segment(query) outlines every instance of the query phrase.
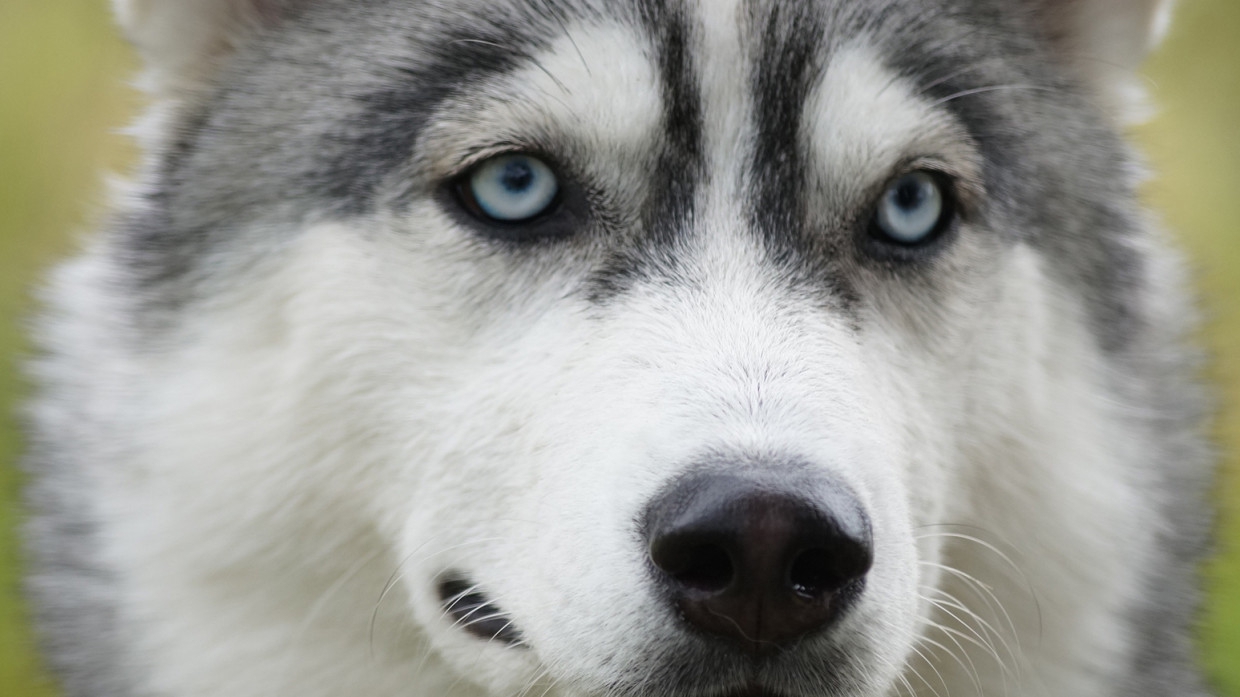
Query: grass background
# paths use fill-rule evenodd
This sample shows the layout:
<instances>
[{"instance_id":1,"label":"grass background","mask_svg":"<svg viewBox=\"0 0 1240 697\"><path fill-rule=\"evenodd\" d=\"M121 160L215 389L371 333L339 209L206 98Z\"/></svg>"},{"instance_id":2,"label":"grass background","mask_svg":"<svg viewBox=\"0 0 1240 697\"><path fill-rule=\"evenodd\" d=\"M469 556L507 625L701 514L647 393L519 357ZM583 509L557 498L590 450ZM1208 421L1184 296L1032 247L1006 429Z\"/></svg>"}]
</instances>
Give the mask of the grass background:
<instances>
[{"instance_id":1,"label":"grass background","mask_svg":"<svg viewBox=\"0 0 1240 697\"><path fill-rule=\"evenodd\" d=\"M17 364L26 349L18 320L28 308L28 291L43 269L72 249L73 236L100 218L104 198L101 171L123 171L134 161L131 146L117 131L129 122L142 103L125 82L137 67L128 47L117 38L103 0L0 0L0 695L12 697L51 697L56 693L37 660L19 590L20 551L15 531L21 514L17 502L20 479L13 464L20 450L20 434L11 416L25 388L18 377ZM1226 459L1216 496L1221 509L1218 556L1203 569L1210 593L1200 632L1202 660L1223 696L1240 697L1240 354L1240 3L1235 0L1182 0L1178 20L1165 47L1145 69L1161 112L1156 120L1135 133L1160 176L1148 185L1147 195L1191 253L1209 322L1203 338L1214 354L1209 378L1219 386L1223 409L1215 427Z\"/></svg>"}]
</instances>

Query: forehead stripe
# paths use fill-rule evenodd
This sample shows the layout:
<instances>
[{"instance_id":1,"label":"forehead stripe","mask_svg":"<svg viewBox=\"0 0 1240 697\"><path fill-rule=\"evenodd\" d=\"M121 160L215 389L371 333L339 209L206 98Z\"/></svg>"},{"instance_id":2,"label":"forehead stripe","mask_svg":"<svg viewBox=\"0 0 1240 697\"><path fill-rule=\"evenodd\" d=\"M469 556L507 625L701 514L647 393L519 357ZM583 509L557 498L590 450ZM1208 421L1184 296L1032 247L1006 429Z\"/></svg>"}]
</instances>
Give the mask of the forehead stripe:
<instances>
[{"instance_id":1,"label":"forehead stripe","mask_svg":"<svg viewBox=\"0 0 1240 697\"><path fill-rule=\"evenodd\" d=\"M679 3L671 4L666 0L641 0L637 6L639 20L650 41L658 69L663 103L662 142L655 170L649 173L651 197L642 213L643 237L636 247L615 253L588 281L586 291L592 302L603 302L630 287L635 280L656 276L675 277L675 254L668 251L683 239L685 230L695 218L695 201L703 170L702 134L703 126L702 104L697 70L692 57L693 36L684 9Z\"/></svg>"},{"instance_id":2,"label":"forehead stripe","mask_svg":"<svg viewBox=\"0 0 1240 697\"><path fill-rule=\"evenodd\" d=\"M756 29L759 59L751 78L755 102L756 139L753 154L753 182L749 216L773 261L784 268L793 284L825 292L844 311L856 303L856 293L833 266L841 256L840 250L822 248L835 236L808 229L807 183L810 164L806 160L801 132L806 104L815 85L822 78L828 47L823 44L828 33L823 19L809 3L790 5L775 5Z\"/></svg>"}]
</instances>

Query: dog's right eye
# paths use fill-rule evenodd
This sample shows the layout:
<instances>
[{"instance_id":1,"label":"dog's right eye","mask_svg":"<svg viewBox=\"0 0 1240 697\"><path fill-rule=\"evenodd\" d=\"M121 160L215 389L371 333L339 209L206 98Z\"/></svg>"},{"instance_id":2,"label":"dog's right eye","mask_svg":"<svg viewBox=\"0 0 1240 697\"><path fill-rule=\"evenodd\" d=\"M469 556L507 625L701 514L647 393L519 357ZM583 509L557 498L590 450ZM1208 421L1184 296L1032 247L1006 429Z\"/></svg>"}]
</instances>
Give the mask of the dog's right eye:
<instances>
[{"instance_id":1,"label":"dog's right eye","mask_svg":"<svg viewBox=\"0 0 1240 697\"><path fill-rule=\"evenodd\" d=\"M950 200L941 177L925 171L914 171L901 176L890 183L880 199L873 222L874 234L885 241L897 245L908 247L923 245L934 238L950 221L952 213Z\"/></svg>"},{"instance_id":2,"label":"dog's right eye","mask_svg":"<svg viewBox=\"0 0 1240 697\"><path fill-rule=\"evenodd\" d=\"M553 210L559 198L560 187L557 178L549 166L538 158L525 154L507 154L488 159L467 172L457 185L458 195L467 210L484 221L505 224L521 224L533 221Z\"/></svg>"}]
</instances>

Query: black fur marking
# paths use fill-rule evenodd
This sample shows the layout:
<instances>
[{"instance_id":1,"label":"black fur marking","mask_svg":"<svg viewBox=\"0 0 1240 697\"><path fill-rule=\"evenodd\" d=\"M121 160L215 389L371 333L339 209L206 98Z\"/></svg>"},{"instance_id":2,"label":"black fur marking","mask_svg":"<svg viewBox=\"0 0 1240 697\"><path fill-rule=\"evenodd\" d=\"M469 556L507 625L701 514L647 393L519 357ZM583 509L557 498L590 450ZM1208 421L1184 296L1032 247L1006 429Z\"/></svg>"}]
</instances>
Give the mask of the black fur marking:
<instances>
[{"instance_id":1,"label":"black fur marking","mask_svg":"<svg viewBox=\"0 0 1240 697\"><path fill-rule=\"evenodd\" d=\"M513 647L523 646L523 637L511 618L471 581L457 574L439 582L438 591L444 611L453 621L453 627L463 630L487 642L495 641Z\"/></svg>"},{"instance_id":2,"label":"black fur marking","mask_svg":"<svg viewBox=\"0 0 1240 697\"><path fill-rule=\"evenodd\" d=\"M827 35L825 18L805 4L774 4L759 31L760 52L751 87L755 95L757 135L753 157L755 190L749 215L773 262L784 270L794 285L831 296L830 304L846 312L857 303L857 295L837 262L843 257L838 231L812 229L807 198L808 169L801 134L807 100L823 73L824 39Z\"/></svg>"},{"instance_id":3,"label":"black fur marking","mask_svg":"<svg viewBox=\"0 0 1240 697\"><path fill-rule=\"evenodd\" d=\"M695 219L695 199L704 168L701 137L703 116L696 69L692 61L689 24L679 5L672 6L665 0L640 0L637 15L654 45L662 88L664 141L655 170L650 173L650 201L641 215L642 236L636 247L614 252L586 283L587 295L594 303L604 302L622 292L638 280L657 277L675 278L678 274L676 248Z\"/></svg>"},{"instance_id":4,"label":"black fur marking","mask_svg":"<svg viewBox=\"0 0 1240 697\"><path fill-rule=\"evenodd\" d=\"M396 68L402 79L376 91L356 97L363 108L359 117L329 136L327 146L339 155L317 184L325 196L342 203L342 214L361 214L373 206L378 189L393 172L402 172L413 153L415 144L430 118L445 100L455 95L467 92L481 81L516 69L530 59L530 53L540 44L527 36L516 42L511 32L500 34L495 27L458 27L436 47L431 61Z\"/></svg>"}]
</instances>

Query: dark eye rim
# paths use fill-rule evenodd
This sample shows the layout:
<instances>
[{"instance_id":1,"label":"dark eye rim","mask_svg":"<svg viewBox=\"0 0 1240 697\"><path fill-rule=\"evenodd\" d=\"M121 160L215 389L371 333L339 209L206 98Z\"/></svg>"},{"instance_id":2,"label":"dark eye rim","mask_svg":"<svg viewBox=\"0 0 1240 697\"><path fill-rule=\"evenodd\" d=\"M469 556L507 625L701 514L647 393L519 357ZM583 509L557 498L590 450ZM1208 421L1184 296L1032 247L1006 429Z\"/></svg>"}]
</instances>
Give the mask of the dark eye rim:
<instances>
[{"instance_id":1,"label":"dark eye rim","mask_svg":"<svg viewBox=\"0 0 1240 697\"><path fill-rule=\"evenodd\" d=\"M886 261L911 263L925 259L947 246L955 235L960 216L959 205L959 195L954 177L940 170L927 167L914 167L902 171L886 180L874 198L875 202L869 210L861 243L862 248L871 256ZM932 230L922 238L912 242L903 241L893 237L883 230L879 222L879 210L884 195L893 185L909 175L918 173L928 175L936 184L942 198L942 211Z\"/></svg>"},{"instance_id":2,"label":"dark eye rim","mask_svg":"<svg viewBox=\"0 0 1240 697\"><path fill-rule=\"evenodd\" d=\"M563 174L564 170L554 159L536 151L526 150L512 150L493 154L473 164L446 181L439 197L441 204L457 221L485 238L503 242L525 244L562 239L573 235L580 229L589 209L584 192ZM481 167L499 157L523 156L536 159L544 163L557 178L557 192L546 208L530 218L508 221L492 217L483 210L473 194L470 179Z\"/></svg>"}]
</instances>

